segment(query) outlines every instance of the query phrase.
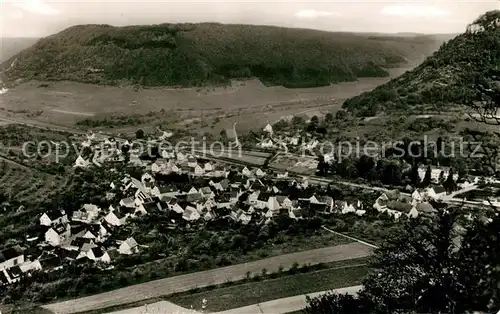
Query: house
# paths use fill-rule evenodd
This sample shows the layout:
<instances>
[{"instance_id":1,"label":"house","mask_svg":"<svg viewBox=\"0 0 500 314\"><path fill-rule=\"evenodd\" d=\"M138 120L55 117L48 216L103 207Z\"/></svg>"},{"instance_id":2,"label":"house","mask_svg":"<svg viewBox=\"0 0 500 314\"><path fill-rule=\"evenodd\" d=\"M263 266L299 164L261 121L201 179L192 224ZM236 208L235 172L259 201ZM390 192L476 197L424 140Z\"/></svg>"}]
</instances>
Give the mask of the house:
<instances>
[{"instance_id":1,"label":"house","mask_svg":"<svg viewBox=\"0 0 500 314\"><path fill-rule=\"evenodd\" d=\"M87 253L87 258L94 261L106 263L110 263L111 261L109 254L101 247L93 247L95 248L91 248Z\"/></svg>"},{"instance_id":2,"label":"house","mask_svg":"<svg viewBox=\"0 0 500 314\"><path fill-rule=\"evenodd\" d=\"M121 200L120 201L119 205L123 207L130 208L134 208L136 207L135 202L135 198L133 197L129 197Z\"/></svg>"},{"instance_id":3,"label":"house","mask_svg":"<svg viewBox=\"0 0 500 314\"><path fill-rule=\"evenodd\" d=\"M257 200L253 206L258 209L263 209L267 207L268 206L269 196L267 193L260 193L257 198Z\"/></svg>"},{"instance_id":4,"label":"house","mask_svg":"<svg viewBox=\"0 0 500 314\"><path fill-rule=\"evenodd\" d=\"M439 182L440 179L446 180L448 176L450 171L450 167L431 167L431 180L434 182ZM420 178L422 181L425 177L425 173L427 172L427 167L421 166L423 167L419 167L418 172ZM458 179L458 175L456 172L453 176L453 179L456 181Z\"/></svg>"},{"instance_id":5,"label":"house","mask_svg":"<svg viewBox=\"0 0 500 314\"><path fill-rule=\"evenodd\" d=\"M293 204L291 200L288 197L284 196L276 196L276 199L279 204L280 208L282 208L291 209Z\"/></svg>"},{"instance_id":6,"label":"house","mask_svg":"<svg viewBox=\"0 0 500 314\"><path fill-rule=\"evenodd\" d=\"M15 266L19 265L25 262L24 250L19 246L14 246L0 252L0 269L8 269Z\"/></svg>"},{"instance_id":7,"label":"house","mask_svg":"<svg viewBox=\"0 0 500 314\"><path fill-rule=\"evenodd\" d=\"M258 177L262 177L266 175L266 173L259 168L255 170L255 175Z\"/></svg>"},{"instance_id":8,"label":"house","mask_svg":"<svg viewBox=\"0 0 500 314\"><path fill-rule=\"evenodd\" d=\"M256 204L258 200L259 194L260 196L260 191L257 190L257 191L252 192L248 197L247 202L251 204Z\"/></svg>"},{"instance_id":9,"label":"house","mask_svg":"<svg viewBox=\"0 0 500 314\"><path fill-rule=\"evenodd\" d=\"M163 131L162 135L159 138L160 141L162 141L169 138L173 136L173 132L169 131Z\"/></svg>"},{"instance_id":10,"label":"house","mask_svg":"<svg viewBox=\"0 0 500 314\"><path fill-rule=\"evenodd\" d=\"M194 175L199 176L203 175L205 171L201 166L197 164L194 168Z\"/></svg>"},{"instance_id":11,"label":"house","mask_svg":"<svg viewBox=\"0 0 500 314\"><path fill-rule=\"evenodd\" d=\"M196 167L198 165L197 160L194 156L189 156L187 159L187 165L192 168Z\"/></svg>"},{"instance_id":12,"label":"house","mask_svg":"<svg viewBox=\"0 0 500 314\"><path fill-rule=\"evenodd\" d=\"M118 251L120 254L129 255L137 253L139 249L138 244L135 240L135 239L131 237L120 243L118 250Z\"/></svg>"},{"instance_id":13,"label":"house","mask_svg":"<svg viewBox=\"0 0 500 314\"><path fill-rule=\"evenodd\" d=\"M111 211L105 216L104 217L104 221L113 226L122 226L127 222L127 218L128 216L116 211Z\"/></svg>"},{"instance_id":14,"label":"house","mask_svg":"<svg viewBox=\"0 0 500 314\"><path fill-rule=\"evenodd\" d=\"M71 235L71 229L69 225L69 224L60 224L50 228L46 231L44 236L47 243L53 246L57 246L61 245L63 241L68 239Z\"/></svg>"},{"instance_id":15,"label":"house","mask_svg":"<svg viewBox=\"0 0 500 314\"><path fill-rule=\"evenodd\" d=\"M242 170L242 175L246 176L247 177L252 177L252 172L245 166Z\"/></svg>"},{"instance_id":16,"label":"house","mask_svg":"<svg viewBox=\"0 0 500 314\"><path fill-rule=\"evenodd\" d=\"M284 179L288 178L288 172L284 172L286 173L278 173L277 176L278 179Z\"/></svg>"},{"instance_id":17,"label":"house","mask_svg":"<svg viewBox=\"0 0 500 314\"><path fill-rule=\"evenodd\" d=\"M84 159L79 155L76 160L73 167L78 168L87 168L90 164L90 162Z\"/></svg>"},{"instance_id":18,"label":"house","mask_svg":"<svg viewBox=\"0 0 500 314\"><path fill-rule=\"evenodd\" d=\"M184 210L183 216L181 217L187 221L193 221L198 220L201 216L197 209L191 206L187 206Z\"/></svg>"},{"instance_id":19,"label":"house","mask_svg":"<svg viewBox=\"0 0 500 314\"><path fill-rule=\"evenodd\" d=\"M199 194L199 191L194 187L190 187L187 191L186 193L189 194Z\"/></svg>"},{"instance_id":20,"label":"house","mask_svg":"<svg viewBox=\"0 0 500 314\"><path fill-rule=\"evenodd\" d=\"M440 186L436 186L434 187L433 187L426 189L426 192L427 196L433 199L438 200L442 199L445 195L446 197L446 191L444 187Z\"/></svg>"},{"instance_id":21,"label":"house","mask_svg":"<svg viewBox=\"0 0 500 314\"><path fill-rule=\"evenodd\" d=\"M178 174L182 172L182 171L178 166L174 164L173 166L172 164L171 170L172 172L177 173L178 173Z\"/></svg>"},{"instance_id":22,"label":"house","mask_svg":"<svg viewBox=\"0 0 500 314\"><path fill-rule=\"evenodd\" d=\"M204 171L206 172L210 172L214 170L214 168L211 162L208 162L204 164Z\"/></svg>"},{"instance_id":23,"label":"house","mask_svg":"<svg viewBox=\"0 0 500 314\"><path fill-rule=\"evenodd\" d=\"M40 225L46 226L50 226L54 224L64 223L68 222L68 218L64 210L55 210L48 213L45 213L40 217L39 222L40 220Z\"/></svg>"},{"instance_id":24,"label":"house","mask_svg":"<svg viewBox=\"0 0 500 314\"><path fill-rule=\"evenodd\" d=\"M280 207L281 208L280 204L275 196L270 196L268 199L268 201L267 208L275 212L279 211Z\"/></svg>"},{"instance_id":25,"label":"house","mask_svg":"<svg viewBox=\"0 0 500 314\"><path fill-rule=\"evenodd\" d=\"M273 134L273 129L271 125L269 124L268 124L264 127L263 131L267 133L272 136Z\"/></svg>"},{"instance_id":26,"label":"house","mask_svg":"<svg viewBox=\"0 0 500 314\"><path fill-rule=\"evenodd\" d=\"M274 147L274 143L273 142L271 139L266 139L264 140L260 143L258 145L263 148L270 148Z\"/></svg>"},{"instance_id":27,"label":"house","mask_svg":"<svg viewBox=\"0 0 500 314\"><path fill-rule=\"evenodd\" d=\"M200 194L206 199L211 199L215 197L215 193L209 188L211 187L204 187L199 189Z\"/></svg>"}]
</instances>

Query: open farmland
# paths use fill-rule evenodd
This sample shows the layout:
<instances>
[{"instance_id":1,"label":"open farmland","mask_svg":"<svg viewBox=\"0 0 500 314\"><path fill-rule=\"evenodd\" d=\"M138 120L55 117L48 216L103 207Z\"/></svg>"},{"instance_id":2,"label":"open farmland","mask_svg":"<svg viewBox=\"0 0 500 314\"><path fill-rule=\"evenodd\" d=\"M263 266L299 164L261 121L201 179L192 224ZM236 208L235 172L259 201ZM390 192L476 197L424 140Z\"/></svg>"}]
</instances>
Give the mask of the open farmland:
<instances>
[{"instance_id":1,"label":"open farmland","mask_svg":"<svg viewBox=\"0 0 500 314\"><path fill-rule=\"evenodd\" d=\"M269 166L276 169L282 170L286 170L307 175L314 174L317 168L318 163L317 158L311 157L307 157L297 156L289 154L284 155L280 153L273 161Z\"/></svg>"},{"instance_id":2,"label":"open farmland","mask_svg":"<svg viewBox=\"0 0 500 314\"><path fill-rule=\"evenodd\" d=\"M67 127L73 127L83 120L101 120L114 117L119 113L120 117L153 114L163 111L168 113L168 118L157 114L155 119L141 119L140 123L132 125L124 123L107 127L115 131L125 132L132 128L161 124L170 127L188 128L195 131L217 134L237 121L239 130L259 129L268 123L272 123L282 118L316 108L322 111L334 112L340 109L343 100L374 88L379 85L388 81L389 78L362 78L355 82L346 82L322 87L289 89L281 86L267 87L255 79L235 83L228 87L196 88L150 88L137 90L131 87L102 86L64 81L47 83L36 81L23 83L11 89L0 98L0 108L2 116L38 122L43 126L52 124ZM391 69L391 77L396 76L407 69Z\"/></svg>"}]
</instances>

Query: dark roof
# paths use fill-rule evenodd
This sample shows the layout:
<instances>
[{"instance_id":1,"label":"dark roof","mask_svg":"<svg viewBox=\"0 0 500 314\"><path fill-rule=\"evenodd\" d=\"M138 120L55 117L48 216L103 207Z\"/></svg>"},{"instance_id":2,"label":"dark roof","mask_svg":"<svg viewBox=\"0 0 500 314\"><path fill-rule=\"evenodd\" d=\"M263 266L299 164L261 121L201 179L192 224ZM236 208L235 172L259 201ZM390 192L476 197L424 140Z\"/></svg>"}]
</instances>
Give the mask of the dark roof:
<instances>
[{"instance_id":1,"label":"dark roof","mask_svg":"<svg viewBox=\"0 0 500 314\"><path fill-rule=\"evenodd\" d=\"M46 213L48 217L52 220L54 220L64 216L66 214L63 211L59 210L54 210L47 213Z\"/></svg>"},{"instance_id":2,"label":"dark roof","mask_svg":"<svg viewBox=\"0 0 500 314\"><path fill-rule=\"evenodd\" d=\"M446 189L444 187L440 186L437 186L433 187L433 188L435 192L436 193L438 194L446 192Z\"/></svg>"},{"instance_id":3,"label":"dark roof","mask_svg":"<svg viewBox=\"0 0 500 314\"><path fill-rule=\"evenodd\" d=\"M270 196L271 196L270 194L266 193L260 193L258 197L258 200L261 201L268 201Z\"/></svg>"},{"instance_id":4,"label":"dark roof","mask_svg":"<svg viewBox=\"0 0 500 314\"><path fill-rule=\"evenodd\" d=\"M92 239L82 238L84 237L79 237L70 242L72 246L80 247L87 243L92 243Z\"/></svg>"},{"instance_id":5,"label":"dark roof","mask_svg":"<svg viewBox=\"0 0 500 314\"><path fill-rule=\"evenodd\" d=\"M202 195L198 193L194 193L192 194L188 194L186 198L186 201L191 202L196 202L202 199Z\"/></svg>"},{"instance_id":6,"label":"dark roof","mask_svg":"<svg viewBox=\"0 0 500 314\"><path fill-rule=\"evenodd\" d=\"M98 258L102 257L105 253L105 251L100 247L96 247L91 249L95 257Z\"/></svg>"},{"instance_id":7,"label":"dark roof","mask_svg":"<svg viewBox=\"0 0 500 314\"><path fill-rule=\"evenodd\" d=\"M7 285L9 282L8 278L5 275L3 271L0 271L0 285Z\"/></svg>"},{"instance_id":8,"label":"dark roof","mask_svg":"<svg viewBox=\"0 0 500 314\"><path fill-rule=\"evenodd\" d=\"M9 268L7 271L11 279L13 279L21 276L23 273L19 266L16 266Z\"/></svg>"},{"instance_id":9,"label":"dark roof","mask_svg":"<svg viewBox=\"0 0 500 314\"><path fill-rule=\"evenodd\" d=\"M163 186L159 188L161 194L162 193L177 192L179 189L174 185L166 185L168 186Z\"/></svg>"},{"instance_id":10,"label":"dark roof","mask_svg":"<svg viewBox=\"0 0 500 314\"><path fill-rule=\"evenodd\" d=\"M14 258L16 258L23 255L24 253L23 249L19 246L16 246L9 248L1 252L0 253L0 262L4 262Z\"/></svg>"}]
</instances>

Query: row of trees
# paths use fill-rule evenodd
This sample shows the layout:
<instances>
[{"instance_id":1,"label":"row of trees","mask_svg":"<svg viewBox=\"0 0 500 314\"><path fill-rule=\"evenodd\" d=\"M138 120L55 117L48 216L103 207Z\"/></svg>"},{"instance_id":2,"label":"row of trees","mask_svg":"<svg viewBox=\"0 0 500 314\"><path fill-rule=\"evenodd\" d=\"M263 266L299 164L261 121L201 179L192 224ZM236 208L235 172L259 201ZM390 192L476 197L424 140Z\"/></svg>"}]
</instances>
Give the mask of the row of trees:
<instances>
[{"instance_id":1,"label":"row of trees","mask_svg":"<svg viewBox=\"0 0 500 314\"><path fill-rule=\"evenodd\" d=\"M478 213L473 221L464 220L463 211L459 208L445 208L441 207L439 213L436 217L421 217L420 219L406 220L398 233L387 239L376 252L371 264L371 271L363 282L363 287L357 298L347 295L331 293L309 300L305 312L317 314L350 313L465 313L471 311L496 312L500 306L500 254L494 249L500 236L500 220L497 215L491 220L486 219L483 213Z\"/></svg>"}]
</instances>

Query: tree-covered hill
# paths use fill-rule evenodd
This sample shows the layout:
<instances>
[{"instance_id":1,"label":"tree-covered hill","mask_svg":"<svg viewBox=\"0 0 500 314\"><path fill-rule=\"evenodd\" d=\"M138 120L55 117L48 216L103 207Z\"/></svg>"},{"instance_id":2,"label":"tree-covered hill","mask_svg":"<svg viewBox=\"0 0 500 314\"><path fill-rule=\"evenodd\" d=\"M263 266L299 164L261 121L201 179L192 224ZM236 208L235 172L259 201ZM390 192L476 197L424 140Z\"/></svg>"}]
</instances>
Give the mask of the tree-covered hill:
<instances>
[{"instance_id":1,"label":"tree-covered hill","mask_svg":"<svg viewBox=\"0 0 500 314\"><path fill-rule=\"evenodd\" d=\"M1 68L6 69L17 59L13 67L4 72L4 80L11 81L18 79L65 80L103 84L140 84L146 86L193 86L226 83L233 78L257 77L267 85L282 85L290 87L322 86L333 82L352 81L359 77L383 77L389 75L386 69L420 59L438 48L442 40L429 36L375 36L366 34L336 33L315 30L246 25L228 25L213 23L195 24L167 24L144 26L113 27L108 25L79 25L42 39L29 49L24 50L2 64Z\"/></svg>"},{"instance_id":2,"label":"tree-covered hill","mask_svg":"<svg viewBox=\"0 0 500 314\"><path fill-rule=\"evenodd\" d=\"M372 116L380 112L389 112L394 110L419 109L446 110L452 106L460 103L468 97L473 97L474 90L472 86L473 81L479 77L488 75L488 73L500 67L500 11L490 11L480 17L467 27L467 31L442 45L439 50L414 69L373 90L347 100L344 104L344 108L352 111L361 116Z\"/></svg>"}]
</instances>

